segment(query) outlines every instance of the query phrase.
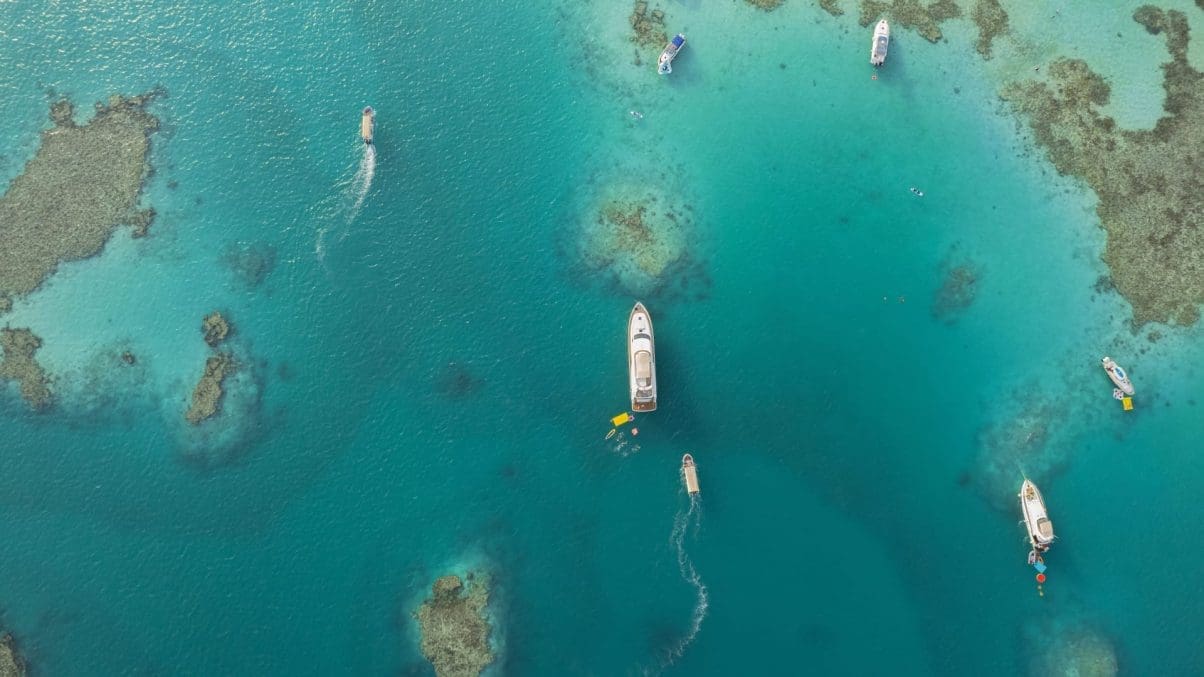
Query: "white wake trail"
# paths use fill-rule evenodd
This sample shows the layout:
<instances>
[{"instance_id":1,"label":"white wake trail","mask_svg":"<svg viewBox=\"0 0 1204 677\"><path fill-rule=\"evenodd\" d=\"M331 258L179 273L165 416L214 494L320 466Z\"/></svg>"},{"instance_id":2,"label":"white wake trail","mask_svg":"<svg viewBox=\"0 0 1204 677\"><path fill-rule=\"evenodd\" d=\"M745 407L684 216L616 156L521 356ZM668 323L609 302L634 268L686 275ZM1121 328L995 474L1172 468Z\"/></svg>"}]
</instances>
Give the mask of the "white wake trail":
<instances>
[{"instance_id":1,"label":"white wake trail","mask_svg":"<svg viewBox=\"0 0 1204 677\"><path fill-rule=\"evenodd\" d=\"M371 144L362 144L363 152L354 175L348 180L340 181L337 185L340 193L330 196L331 201L318 209L320 225L317 230L315 253L320 262L324 260L327 249L328 235L337 234L337 241L342 241L348 234L350 225L358 215L371 188L376 168L376 155L375 146Z\"/></svg>"},{"instance_id":2,"label":"white wake trail","mask_svg":"<svg viewBox=\"0 0 1204 677\"><path fill-rule=\"evenodd\" d=\"M347 218L348 223L352 222L358 214L371 187L376 167L376 153L374 144L364 144L364 154L359 167L351 183L351 188L355 196L355 200Z\"/></svg>"},{"instance_id":3,"label":"white wake trail","mask_svg":"<svg viewBox=\"0 0 1204 677\"><path fill-rule=\"evenodd\" d=\"M664 664L666 668L681 657L697 635L708 610L708 591L687 553L685 549L685 536L692 522L696 533L701 521L700 500L697 495L690 495L690 505L687 511L678 513L675 517L673 530L670 537L671 544L675 547L680 571L683 578L696 589L697 599L692 615L690 629L686 634L669 653Z\"/></svg>"}]
</instances>

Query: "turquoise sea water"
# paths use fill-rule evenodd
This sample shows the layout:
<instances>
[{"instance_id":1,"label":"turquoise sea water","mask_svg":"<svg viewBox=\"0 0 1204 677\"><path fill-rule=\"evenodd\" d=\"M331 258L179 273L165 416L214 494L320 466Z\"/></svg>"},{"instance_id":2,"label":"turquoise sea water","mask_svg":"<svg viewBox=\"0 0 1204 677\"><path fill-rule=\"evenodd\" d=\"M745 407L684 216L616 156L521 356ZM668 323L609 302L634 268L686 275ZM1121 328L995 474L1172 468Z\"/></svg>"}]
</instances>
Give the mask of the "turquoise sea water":
<instances>
[{"instance_id":1,"label":"turquoise sea water","mask_svg":"<svg viewBox=\"0 0 1204 677\"><path fill-rule=\"evenodd\" d=\"M35 152L50 100L68 95L86 120L91 101L154 90L160 120L144 202L159 212L148 239L118 234L99 257L67 265L2 320L35 330L59 400L52 412L32 415L9 387L0 399L0 620L41 674L429 674L411 614L438 575L480 567L492 572L497 674L1017 674L1082 626L1113 645L1123 674L1198 674L1204 597L1198 582L1201 462L1198 451L1200 328L1130 329L1128 304L1095 284L1105 274L1094 196L1075 180L1058 177L994 93L1057 55L1083 56L1115 86L1110 109L1124 125L1148 127L1158 117L1163 44L1128 19L1137 2L1105 12L1088 2L1012 11L1017 34L982 63L968 22L951 22L940 45L900 30L879 80L870 80L867 31L797 0L768 15L741 3L666 2L670 27L690 37L670 79L633 64L625 3L420 2L317 6L115 3L89 9L0 5L1 178L9 181ZM664 288L641 294L656 322L661 409L639 419L640 436L604 441L608 419L626 404L624 327L635 293L582 265L575 252L599 195L619 184L652 185L691 206L690 266ZM198 323L214 307L230 316L246 369L215 432L191 431L181 417L206 354ZM1038 597L1013 500L1023 471L1040 482L1058 531L1044 597ZM969 261L980 271L976 301L953 319L933 315L944 266ZM1113 354L1135 377L1138 410L1123 417L1097 361ZM377 152L370 185L357 133L360 107L378 109ZM275 263L259 285L230 267L231 254L252 251ZM703 491L693 508L677 477L682 452L695 454ZM1044 411L1031 468L1005 460L1035 430L1018 419ZM106 356L128 349L140 358L136 370L113 369ZM1198 30L1204 15L1187 0L1175 2ZM1089 27L1111 36L1107 45L1074 39Z\"/></svg>"}]
</instances>

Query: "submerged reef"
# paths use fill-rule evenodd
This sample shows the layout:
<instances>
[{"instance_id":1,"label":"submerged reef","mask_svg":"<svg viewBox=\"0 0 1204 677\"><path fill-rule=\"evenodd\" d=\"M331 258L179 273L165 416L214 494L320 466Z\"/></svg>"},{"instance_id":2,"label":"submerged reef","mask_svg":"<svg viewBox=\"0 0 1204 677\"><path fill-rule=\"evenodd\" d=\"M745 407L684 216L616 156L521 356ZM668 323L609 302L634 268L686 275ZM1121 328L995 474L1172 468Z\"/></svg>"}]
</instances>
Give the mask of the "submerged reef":
<instances>
[{"instance_id":1,"label":"submerged reef","mask_svg":"<svg viewBox=\"0 0 1204 677\"><path fill-rule=\"evenodd\" d=\"M480 391L484 384L465 364L458 362L450 362L441 370L436 379L437 391L449 399L461 399L471 397Z\"/></svg>"},{"instance_id":2,"label":"submerged reef","mask_svg":"<svg viewBox=\"0 0 1204 677\"><path fill-rule=\"evenodd\" d=\"M49 380L45 372L34 356L43 342L27 328L13 329L7 327L0 330L0 347L4 353L0 361L0 380L13 380L19 383L21 395L34 410L42 410L49 406L51 401L51 393L48 386Z\"/></svg>"},{"instance_id":3,"label":"submerged reef","mask_svg":"<svg viewBox=\"0 0 1204 677\"><path fill-rule=\"evenodd\" d=\"M1164 115L1151 130L1123 130L1098 110L1110 100L1110 86L1081 59L1059 59L1048 68L1049 82L1027 81L1006 86L1001 94L1030 124L1036 143L1045 150L1058 173L1082 178L1098 197L1097 213L1108 236L1104 256L1116 290L1131 303L1136 326L1155 321L1191 325L1199 319L1199 304L1204 301L1204 275L1200 275L1204 252L1204 175L1199 170L1204 142L1204 90L1201 73L1188 64L1189 27L1185 15L1145 5L1136 11L1133 18L1152 34L1165 34L1172 61L1163 64Z\"/></svg>"},{"instance_id":4,"label":"submerged reef","mask_svg":"<svg viewBox=\"0 0 1204 677\"><path fill-rule=\"evenodd\" d=\"M977 295L981 278L981 273L977 265L970 261L955 261L952 254L941 264L942 283L935 295L932 306L933 317L951 325L957 320L961 313L971 306Z\"/></svg>"},{"instance_id":5,"label":"submerged reef","mask_svg":"<svg viewBox=\"0 0 1204 677\"><path fill-rule=\"evenodd\" d=\"M204 317L202 323L202 331L205 342L211 347L215 347L225 340L231 330L231 328L228 322L219 311L214 311Z\"/></svg>"},{"instance_id":6,"label":"submerged reef","mask_svg":"<svg viewBox=\"0 0 1204 677\"><path fill-rule=\"evenodd\" d=\"M1069 460L1067 454L1072 445L1062 443L1067 433L1065 424L1069 408L1034 386L1018 387L1015 395L999 400L1011 408L980 434L978 458L972 476L988 503L1001 510L1014 509L1021 476L1028 476L1039 484L1052 474L1065 467Z\"/></svg>"},{"instance_id":7,"label":"submerged reef","mask_svg":"<svg viewBox=\"0 0 1204 677\"><path fill-rule=\"evenodd\" d=\"M631 39L637 46L662 48L669 40L665 29L665 15L661 9L648 10L648 3L644 0L636 0L633 6L633 11L629 18L633 31Z\"/></svg>"},{"instance_id":8,"label":"submerged reef","mask_svg":"<svg viewBox=\"0 0 1204 677\"><path fill-rule=\"evenodd\" d=\"M632 186L624 187L612 186L590 212L590 221L583 225L577 244L579 258L585 267L613 278L629 294L641 295L657 291L673 281L676 272L684 268L690 259L690 233L693 227L692 209L669 196L644 187Z\"/></svg>"},{"instance_id":9,"label":"submerged reef","mask_svg":"<svg viewBox=\"0 0 1204 677\"><path fill-rule=\"evenodd\" d=\"M8 633L4 633L0 638L0 677L24 677L26 673L25 663L21 656L17 653L12 637Z\"/></svg>"},{"instance_id":10,"label":"submerged reef","mask_svg":"<svg viewBox=\"0 0 1204 677\"><path fill-rule=\"evenodd\" d=\"M869 26L882 18L886 18L892 23L906 29L913 29L928 41L935 43L942 39L943 35L939 27L944 21L962 16L962 11L953 0L936 0L927 4L917 0L862 0L859 22L861 26Z\"/></svg>"},{"instance_id":11,"label":"submerged reef","mask_svg":"<svg viewBox=\"0 0 1204 677\"><path fill-rule=\"evenodd\" d=\"M1031 657L1027 673L1035 676L1064 675L1078 677L1115 677L1119 672L1117 653L1113 644L1104 634L1081 620L1044 616L1026 625L1025 643L1027 655Z\"/></svg>"},{"instance_id":12,"label":"submerged reef","mask_svg":"<svg viewBox=\"0 0 1204 677\"><path fill-rule=\"evenodd\" d=\"M276 248L263 242L246 245L239 245L231 244L225 250L222 256L222 262L247 289L252 289L259 286L275 267L276 259Z\"/></svg>"},{"instance_id":13,"label":"submerged reef","mask_svg":"<svg viewBox=\"0 0 1204 677\"><path fill-rule=\"evenodd\" d=\"M184 416L190 424L196 425L218 413L220 404L223 394L223 382L237 367L237 363L231 354L223 353L208 358L202 375L193 392L190 406Z\"/></svg>"},{"instance_id":14,"label":"submerged reef","mask_svg":"<svg viewBox=\"0 0 1204 677\"><path fill-rule=\"evenodd\" d=\"M34 292L61 262L88 258L98 253L119 225L133 225L135 236L145 233L154 211L135 209L148 168L149 135L158 127L158 120L144 110L150 96L126 97L112 96L107 106L97 104L95 117L82 127L74 124L72 104L64 100L53 105L50 114L55 126L43 133L39 149L0 199L0 297L11 298Z\"/></svg>"},{"instance_id":15,"label":"submerged reef","mask_svg":"<svg viewBox=\"0 0 1204 677\"><path fill-rule=\"evenodd\" d=\"M764 11L772 11L783 4L785 0L746 0L747 3Z\"/></svg>"},{"instance_id":16,"label":"submerged reef","mask_svg":"<svg viewBox=\"0 0 1204 677\"><path fill-rule=\"evenodd\" d=\"M979 35L976 45L976 50L985 59L990 59L992 55L992 44L995 37L1008 32L1009 28L1009 17L997 0L977 0L972 12L971 16L979 31Z\"/></svg>"},{"instance_id":17,"label":"submerged reef","mask_svg":"<svg viewBox=\"0 0 1204 677\"><path fill-rule=\"evenodd\" d=\"M438 677L467 677L479 675L495 658L489 644L491 626L485 614L488 601L488 584L481 577L468 574L466 588L458 576L450 575L437 579L433 586L433 597L425 601L415 613L421 632L421 650L434 667Z\"/></svg>"}]
</instances>

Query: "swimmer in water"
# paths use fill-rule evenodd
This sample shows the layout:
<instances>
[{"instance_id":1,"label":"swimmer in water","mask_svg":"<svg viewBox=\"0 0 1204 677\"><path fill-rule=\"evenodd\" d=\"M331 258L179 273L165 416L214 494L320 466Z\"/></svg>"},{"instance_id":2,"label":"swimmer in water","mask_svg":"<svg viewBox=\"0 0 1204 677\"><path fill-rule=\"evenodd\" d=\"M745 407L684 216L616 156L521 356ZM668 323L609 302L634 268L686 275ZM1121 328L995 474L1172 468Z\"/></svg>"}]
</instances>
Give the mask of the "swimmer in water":
<instances>
[{"instance_id":1,"label":"swimmer in water","mask_svg":"<svg viewBox=\"0 0 1204 677\"><path fill-rule=\"evenodd\" d=\"M919 197L923 197L924 195L923 191L921 191L914 187L912 187L908 190L914 194Z\"/></svg>"},{"instance_id":2,"label":"swimmer in water","mask_svg":"<svg viewBox=\"0 0 1204 677\"><path fill-rule=\"evenodd\" d=\"M638 111L632 110L628 112L630 113L630 115L635 119L640 120L638 119L643 119L643 114Z\"/></svg>"}]
</instances>

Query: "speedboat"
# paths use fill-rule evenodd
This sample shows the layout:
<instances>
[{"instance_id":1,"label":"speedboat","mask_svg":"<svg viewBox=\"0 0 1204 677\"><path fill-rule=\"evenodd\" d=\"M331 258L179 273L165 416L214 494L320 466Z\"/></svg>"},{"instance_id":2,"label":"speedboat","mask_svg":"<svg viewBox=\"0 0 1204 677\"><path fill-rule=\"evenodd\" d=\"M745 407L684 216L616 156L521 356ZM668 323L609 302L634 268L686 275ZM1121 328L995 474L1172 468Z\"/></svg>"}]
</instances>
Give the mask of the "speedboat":
<instances>
[{"instance_id":1,"label":"speedboat","mask_svg":"<svg viewBox=\"0 0 1204 677\"><path fill-rule=\"evenodd\" d=\"M1125 394L1131 396L1134 394L1134 388L1125 370L1121 367L1109 357L1105 356L1102 360L1102 366L1114 384Z\"/></svg>"},{"instance_id":2,"label":"speedboat","mask_svg":"<svg viewBox=\"0 0 1204 677\"><path fill-rule=\"evenodd\" d=\"M884 19L879 21L875 28L874 32L870 58L870 63L875 66L882 66L886 60L890 36L890 29L887 21Z\"/></svg>"},{"instance_id":3,"label":"speedboat","mask_svg":"<svg viewBox=\"0 0 1204 677\"><path fill-rule=\"evenodd\" d=\"M688 494L694 495L699 493L699 487L695 465L691 454L687 453L682 457L682 471L684 480Z\"/></svg>"},{"instance_id":4,"label":"speedboat","mask_svg":"<svg viewBox=\"0 0 1204 677\"><path fill-rule=\"evenodd\" d=\"M368 106L363 109L361 125L361 136L365 144L373 144L374 130L374 122L375 114L372 106Z\"/></svg>"},{"instance_id":5,"label":"speedboat","mask_svg":"<svg viewBox=\"0 0 1204 677\"><path fill-rule=\"evenodd\" d=\"M671 63L676 57L679 51L685 45L685 35L679 33L671 39L662 52L658 60L658 73L662 75L668 74L672 72Z\"/></svg>"},{"instance_id":6,"label":"speedboat","mask_svg":"<svg viewBox=\"0 0 1204 677\"><path fill-rule=\"evenodd\" d=\"M630 314L628 330L629 376L631 407L636 412L653 412L657 406L657 389L655 368L654 337L650 316L642 303L637 302Z\"/></svg>"},{"instance_id":7,"label":"speedboat","mask_svg":"<svg viewBox=\"0 0 1204 677\"><path fill-rule=\"evenodd\" d=\"M1049 518L1042 496L1033 482L1025 477L1019 495L1022 512L1034 553L1038 555L1047 551L1055 537L1051 520Z\"/></svg>"}]
</instances>

